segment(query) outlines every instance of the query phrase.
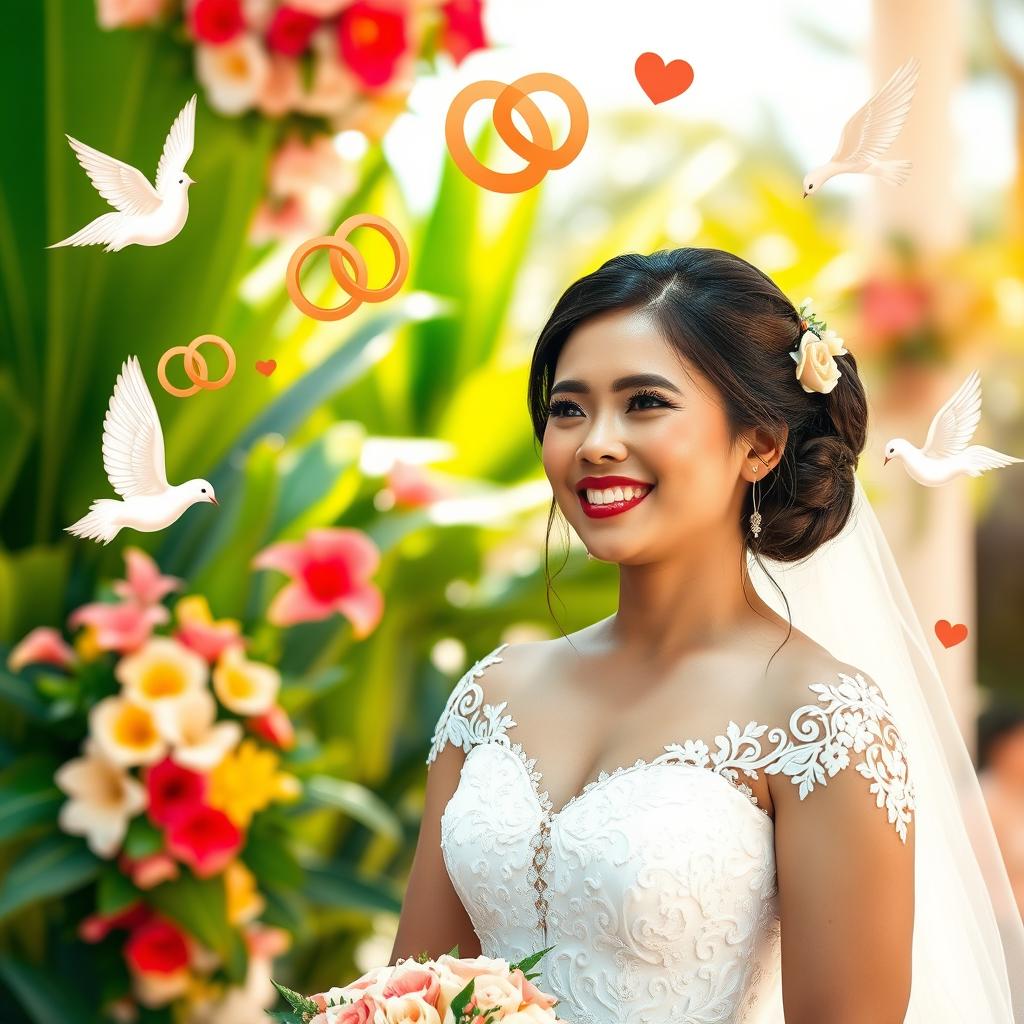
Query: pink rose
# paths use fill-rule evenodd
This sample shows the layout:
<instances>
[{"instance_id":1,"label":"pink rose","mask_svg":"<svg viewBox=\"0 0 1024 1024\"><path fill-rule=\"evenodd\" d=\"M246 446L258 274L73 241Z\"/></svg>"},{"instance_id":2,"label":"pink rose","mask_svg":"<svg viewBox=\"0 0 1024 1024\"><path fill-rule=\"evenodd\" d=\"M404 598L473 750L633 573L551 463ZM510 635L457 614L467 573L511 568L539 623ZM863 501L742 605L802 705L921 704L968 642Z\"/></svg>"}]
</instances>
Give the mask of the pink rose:
<instances>
[{"instance_id":1,"label":"pink rose","mask_svg":"<svg viewBox=\"0 0 1024 1024\"><path fill-rule=\"evenodd\" d=\"M510 973L510 980L520 988L523 1002L528 1005L534 1005L544 1010L552 1008L557 1001L556 997L542 992L528 979L519 967Z\"/></svg>"},{"instance_id":2,"label":"pink rose","mask_svg":"<svg viewBox=\"0 0 1024 1024\"><path fill-rule=\"evenodd\" d=\"M391 979L383 988L384 998L401 997L415 995L431 1006L436 1007L440 994L440 983L436 973L418 965L407 967L403 965L397 969Z\"/></svg>"},{"instance_id":3,"label":"pink rose","mask_svg":"<svg viewBox=\"0 0 1024 1024\"><path fill-rule=\"evenodd\" d=\"M378 1007L376 1002L370 995L365 995L356 1002L339 1008L330 1008L327 1013L328 1020L333 1024L372 1024Z\"/></svg>"}]
</instances>

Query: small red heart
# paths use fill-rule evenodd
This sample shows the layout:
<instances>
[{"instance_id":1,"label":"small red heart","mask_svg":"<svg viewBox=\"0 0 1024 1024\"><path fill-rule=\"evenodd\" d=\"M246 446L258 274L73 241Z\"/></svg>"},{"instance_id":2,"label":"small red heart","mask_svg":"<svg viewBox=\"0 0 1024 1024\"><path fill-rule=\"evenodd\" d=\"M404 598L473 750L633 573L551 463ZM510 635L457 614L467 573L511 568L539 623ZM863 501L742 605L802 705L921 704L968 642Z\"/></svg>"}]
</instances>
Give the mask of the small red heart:
<instances>
[{"instance_id":1,"label":"small red heart","mask_svg":"<svg viewBox=\"0 0 1024 1024\"><path fill-rule=\"evenodd\" d=\"M674 60L666 65L663 59L655 52L645 52L638 57L635 64L635 75L641 87L654 104L658 104L681 94L687 90L694 80L694 70L689 63L681 59Z\"/></svg>"},{"instance_id":2,"label":"small red heart","mask_svg":"<svg viewBox=\"0 0 1024 1024\"><path fill-rule=\"evenodd\" d=\"M277 364L275 360L271 359L269 360L260 360L256 361L255 366L258 372L268 377L275 371Z\"/></svg>"},{"instance_id":3,"label":"small red heart","mask_svg":"<svg viewBox=\"0 0 1024 1024\"><path fill-rule=\"evenodd\" d=\"M968 629L966 625L961 623L953 625L947 620L943 619L937 621L934 628L936 635L945 648L949 648L958 644L965 640L968 634Z\"/></svg>"}]
</instances>

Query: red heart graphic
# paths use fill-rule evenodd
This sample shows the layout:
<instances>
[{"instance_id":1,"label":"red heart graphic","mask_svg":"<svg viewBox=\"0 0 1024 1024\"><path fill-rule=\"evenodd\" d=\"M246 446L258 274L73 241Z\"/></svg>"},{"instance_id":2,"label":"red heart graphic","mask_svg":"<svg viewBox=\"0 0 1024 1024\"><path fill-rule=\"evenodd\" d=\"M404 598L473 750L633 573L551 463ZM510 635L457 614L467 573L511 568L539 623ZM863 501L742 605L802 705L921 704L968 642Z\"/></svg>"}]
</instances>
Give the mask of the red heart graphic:
<instances>
[{"instance_id":1,"label":"red heart graphic","mask_svg":"<svg viewBox=\"0 0 1024 1024\"><path fill-rule=\"evenodd\" d=\"M271 359L269 360L260 360L256 361L255 366L258 372L268 377L275 371L277 364L275 360Z\"/></svg>"},{"instance_id":2,"label":"red heart graphic","mask_svg":"<svg viewBox=\"0 0 1024 1024\"><path fill-rule=\"evenodd\" d=\"M968 634L968 629L966 625L961 623L953 625L947 620L943 619L937 621L934 628L936 635L945 648L949 648L958 644L965 640Z\"/></svg>"},{"instance_id":3,"label":"red heart graphic","mask_svg":"<svg viewBox=\"0 0 1024 1024\"><path fill-rule=\"evenodd\" d=\"M635 66L635 75L641 87L654 104L658 104L681 94L687 90L694 80L694 70L686 60L676 59L666 65L663 59L655 52L645 52L637 58Z\"/></svg>"}]
</instances>

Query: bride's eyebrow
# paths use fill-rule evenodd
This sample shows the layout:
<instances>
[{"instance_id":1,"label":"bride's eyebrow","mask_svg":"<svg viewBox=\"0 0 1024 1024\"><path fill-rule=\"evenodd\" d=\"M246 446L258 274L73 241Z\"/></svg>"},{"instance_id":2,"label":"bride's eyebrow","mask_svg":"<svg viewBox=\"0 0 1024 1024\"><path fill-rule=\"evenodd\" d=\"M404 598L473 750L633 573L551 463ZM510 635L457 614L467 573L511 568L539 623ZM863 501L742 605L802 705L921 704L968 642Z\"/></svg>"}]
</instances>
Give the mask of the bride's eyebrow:
<instances>
[{"instance_id":1,"label":"bride's eyebrow","mask_svg":"<svg viewBox=\"0 0 1024 1024\"><path fill-rule=\"evenodd\" d=\"M652 386L664 388L682 396L680 389L668 379L658 374L650 373L638 373L617 378L612 384L612 390L616 392L637 386ZM563 379L552 386L550 395L563 392L570 392L584 394L590 394L591 388L587 383L579 379Z\"/></svg>"}]
</instances>

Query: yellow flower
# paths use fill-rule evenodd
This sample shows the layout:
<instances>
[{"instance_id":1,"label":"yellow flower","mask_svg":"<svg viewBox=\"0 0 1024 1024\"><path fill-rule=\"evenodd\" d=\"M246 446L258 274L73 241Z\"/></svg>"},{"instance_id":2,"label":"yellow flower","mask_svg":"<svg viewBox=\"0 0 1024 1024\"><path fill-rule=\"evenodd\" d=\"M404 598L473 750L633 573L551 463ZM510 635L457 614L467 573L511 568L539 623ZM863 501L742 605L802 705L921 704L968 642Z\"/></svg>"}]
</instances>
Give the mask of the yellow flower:
<instances>
[{"instance_id":1,"label":"yellow flower","mask_svg":"<svg viewBox=\"0 0 1024 1024\"><path fill-rule=\"evenodd\" d=\"M172 701L203 688L207 680L208 670L207 664L200 656L172 638L159 636L150 639L136 652L120 660L115 669L115 675L123 685L125 694L137 703L155 710L160 704Z\"/></svg>"},{"instance_id":2,"label":"yellow flower","mask_svg":"<svg viewBox=\"0 0 1024 1024\"><path fill-rule=\"evenodd\" d=\"M251 921L265 909L265 900L256 888L256 879L244 863L237 859L229 862L224 872L227 901L227 914L229 922L234 926Z\"/></svg>"},{"instance_id":3,"label":"yellow flower","mask_svg":"<svg viewBox=\"0 0 1024 1024\"><path fill-rule=\"evenodd\" d=\"M275 703L280 683L280 673L271 666L248 660L240 648L232 646L223 652L213 672L213 684L215 692L223 705L238 715L259 715L265 712Z\"/></svg>"},{"instance_id":4,"label":"yellow flower","mask_svg":"<svg viewBox=\"0 0 1024 1024\"><path fill-rule=\"evenodd\" d=\"M73 642L76 651L82 661L87 662L94 661L104 653L104 649L97 642L98 629L94 626L86 626L75 638Z\"/></svg>"},{"instance_id":5,"label":"yellow flower","mask_svg":"<svg viewBox=\"0 0 1024 1024\"><path fill-rule=\"evenodd\" d=\"M209 780L208 802L210 806L221 809L240 828L247 828L253 814L263 809L273 800L278 798L281 790L283 773L278 770L279 759L273 751L261 747L251 739L244 739L235 750L227 755L210 773Z\"/></svg>"}]
</instances>

